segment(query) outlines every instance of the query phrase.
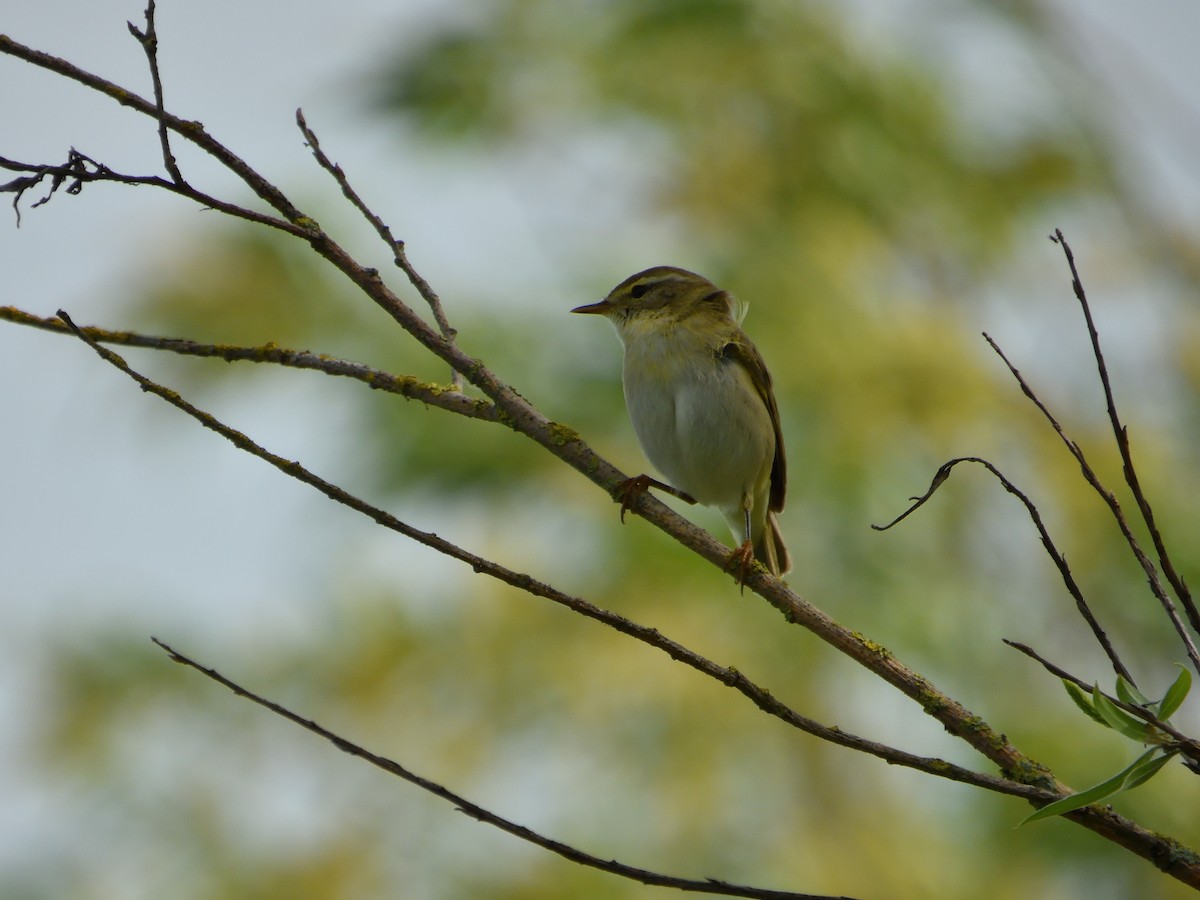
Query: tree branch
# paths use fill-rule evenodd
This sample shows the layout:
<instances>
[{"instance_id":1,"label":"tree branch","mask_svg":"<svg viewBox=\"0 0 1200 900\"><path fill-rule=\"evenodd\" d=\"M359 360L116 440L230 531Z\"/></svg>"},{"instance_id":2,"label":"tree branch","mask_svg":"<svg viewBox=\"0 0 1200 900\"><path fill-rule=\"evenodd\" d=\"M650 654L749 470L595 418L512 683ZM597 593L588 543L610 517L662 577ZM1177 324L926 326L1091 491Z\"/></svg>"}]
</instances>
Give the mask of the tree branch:
<instances>
[{"instance_id":1,"label":"tree branch","mask_svg":"<svg viewBox=\"0 0 1200 900\"><path fill-rule=\"evenodd\" d=\"M50 54L36 50L13 40L6 35L0 34L0 53L15 57L92 89L129 108L153 119L211 155L242 180L263 200L292 224L308 226L315 224L301 213L280 190L260 175L243 160L206 132L202 123L183 119L164 110L160 114L156 105L135 93Z\"/></svg>"},{"instance_id":2,"label":"tree branch","mask_svg":"<svg viewBox=\"0 0 1200 900\"><path fill-rule=\"evenodd\" d=\"M160 188L194 201L203 207L217 210L230 216L274 228L302 238L307 238L308 230L282 219L224 201L196 189L185 182L176 183L160 176L139 176L122 174L71 147L66 164L59 165L23 163L0 156L0 169L30 174L0 185L0 193L14 193L13 206L18 227L21 221L19 203L25 192L36 187L45 179L49 179L50 185L45 196L31 205L33 209L46 204L65 183L67 194L78 195L85 183L108 182L134 186L144 185Z\"/></svg>"},{"instance_id":3,"label":"tree branch","mask_svg":"<svg viewBox=\"0 0 1200 900\"><path fill-rule=\"evenodd\" d=\"M767 900L851 900L851 898L778 891L733 884L715 879L694 880L666 875L597 857L545 836L500 816L451 791L442 785L412 772L393 760L377 755L270 700L259 695L184 655L156 637L152 641L166 652L172 660L195 670L233 692L329 741L342 752L361 759L380 769L453 804L457 811L578 864L649 885L673 888L684 891Z\"/></svg>"},{"instance_id":4,"label":"tree branch","mask_svg":"<svg viewBox=\"0 0 1200 900\"><path fill-rule=\"evenodd\" d=\"M735 669L723 667L653 630L553 587L467 551L438 536L409 526L385 511L371 505L305 469L300 463L283 459L184 399L181 395L132 369L119 355L99 345L93 329L78 328L66 313L58 312L65 327L85 342L103 359L132 378L146 392L153 393L233 443L238 448L270 464L283 473L321 491L325 496L371 518L374 522L470 566L473 570L589 617L668 654L672 658L738 691L763 711L804 732L837 745L872 755L885 761L941 777L1033 801L1055 800L1055 795L1044 788L978 773L936 758L920 757L822 724L791 709Z\"/></svg>"},{"instance_id":5,"label":"tree branch","mask_svg":"<svg viewBox=\"0 0 1200 900\"><path fill-rule=\"evenodd\" d=\"M1038 787L1038 792L1004 791L1024 795L1038 806L1072 793L1043 766L1019 753L1005 738L923 678L897 662L885 648L843 628L789 591L777 578L765 577L781 587L781 591L769 583L762 585L762 595L780 607L811 618L800 621L836 647L844 647L856 659L864 650L870 656L863 664L921 704L927 713L942 721L949 732L963 739L1001 765L1001 771L1016 783ZM60 310L65 323L101 357L134 379L143 389L161 397L248 452L263 459L286 474L319 489L332 499L366 514L380 524L472 566L475 571L489 575L531 594L553 600L634 636L644 635L651 643L690 665L702 659L657 633L561 592L527 575L521 575L464 550L438 536L416 529L319 478L297 463L279 457L185 401L182 397L134 371L116 354L93 341ZM1161 870L1184 882L1200 888L1200 857L1174 840L1158 835L1107 809L1090 807L1068 813L1067 817L1155 863ZM749 684L731 669L725 671L724 683L740 688L762 708L776 708L768 693ZM960 779L985 786L979 776L959 769ZM931 772L911 756L902 763ZM902 755L885 755L887 760L901 763ZM833 737L836 730L817 726ZM803 718L793 714L796 725Z\"/></svg>"},{"instance_id":6,"label":"tree branch","mask_svg":"<svg viewBox=\"0 0 1200 900\"><path fill-rule=\"evenodd\" d=\"M422 381L412 376L394 375L366 365L311 352L282 348L273 343L253 347L222 344L207 344L184 339L146 335L130 331L115 331L92 326L81 326L79 330L96 342L174 352L181 355L274 364L292 368L315 370L328 375L352 378L376 390L397 394L452 413L479 420L500 423L502 419L495 405L485 399L475 399L445 386ZM60 334L73 334L71 330L59 317L41 317L12 306L0 306L0 319Z\"/></svg>"}]
</instances>

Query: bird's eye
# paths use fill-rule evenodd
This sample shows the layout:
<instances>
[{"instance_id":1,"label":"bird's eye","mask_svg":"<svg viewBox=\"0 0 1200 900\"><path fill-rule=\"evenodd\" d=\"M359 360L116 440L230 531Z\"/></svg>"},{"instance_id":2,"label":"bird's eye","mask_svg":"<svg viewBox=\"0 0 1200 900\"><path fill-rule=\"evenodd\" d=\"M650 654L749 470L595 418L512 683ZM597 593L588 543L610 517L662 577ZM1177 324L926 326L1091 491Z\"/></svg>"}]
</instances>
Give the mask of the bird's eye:
<instances>
[{"instance_id":1,"label":"bird's eye","mask_svg":"<svg viewBox=\"0 0 1200 900\"><path fill-rule=\"evenodd\" d=\"M651 287L651 283L640 283L631 287L630 292L631 296L636 299L640 298L648 292Z\"/></svg>"}]
</instances>

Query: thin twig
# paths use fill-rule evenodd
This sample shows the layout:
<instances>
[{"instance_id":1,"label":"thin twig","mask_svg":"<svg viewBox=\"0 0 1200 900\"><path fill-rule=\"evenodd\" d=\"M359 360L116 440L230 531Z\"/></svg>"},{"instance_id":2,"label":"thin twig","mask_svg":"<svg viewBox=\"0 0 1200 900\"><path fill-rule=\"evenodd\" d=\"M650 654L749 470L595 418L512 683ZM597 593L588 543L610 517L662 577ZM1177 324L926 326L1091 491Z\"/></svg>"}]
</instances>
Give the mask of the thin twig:
<instances>
[{"instance_id":1,"label":"thin twig","mask_svg":"<svg viewBox=\"0 0 1200 900\"><path fill-rule=\"evenodd\" d=\"M1056 566L1068 591L1076 603L1077 609L1086 622L1109 659L1114 671L1131 683L1135 683L1089 606L1062 553L1058 550L1045 525L1038 509L1029 497L987 460L979 457L961 457L950 460L940 467L926 493L919 497L909 498L915 501L912 506L891 522L883 526L871 525L876 530L886 530L901 521L925 503L949 476L954 467L963 462L977 463L985 468L1001 483L1005 490L1017 498L1025 507L1038 533L1044 548Z\"/></svg>"},{"instance_id":2,"label":"thin twig","mask_svg":"<svg viewBox=\"0 0 1200 900\"><path fill-rule=\"evenodd\" d=\"M132 377L145 391L157 395L243 450L261 459L287 475L314 487L326 496L365 515L381 525L472 567L473 570L578 612L664 652L672 658L738 691L763 711L811 735L836 744L873 755L887 762L994 791L1033 800L1054 799L1054 794L1042 787L978 773L939 759L922 757L880 744L802 716L735 669L723 667L653 630L525 575L513 571L463 549L439 536L411 527L390 514L359 499L294 462L272 453L242 434L186 401L183 397L132 369L119 355L99 345L92 329L80 328L61 310L58 314L71 332L85 341L104 360Z\"/></svg>"},{"instance_id":3,"label":"thin twig","mask_svg":"<svg viewBox=\"0 0 1200 900\"><path fill-rule=\"evenodd\" d=\"M1059 228L1050 239L1061 246L1071 273L1073 290L1083 312L1105 399L1107 412L1122 462L1124 476L1153 542L1162 571L1183 605L1193 629L1200 634L1200 613L1187 585L1174 567L1155 519L1151 505L1140 484L1132 458L1128 430L1119 417L1105 359L1100 346L1099 334L1094 322L1089 303L1077 269L1073 253Z\"/></svg>"},{"instance_id":4,"label":"thin twig","mask_svg":"<svg viewBox=\"0 0 1200 900\"><path fill-rule=\"evenodd\" d=\"M171 149L166 123L162 84L157 57L158 41L155 22L155 0L149 0L145 11L146 29L142 32L131 22L127 22L128 29L142 47L146 55L152 80L158 123L158 130L164 164L174 183L183 184L184 180Z\"/></svg>"},{"instance_id":5,"label":"thin twig","mask_svg":"<svg viewBox=\"0 0 1200 900\"><path fill-rule=\"evenodd\" d=\"M850 900L850 898L772 890L734 884L715 879L694 880L666 875L598 857L542 835L473 803L438 783L418 775L391 759L380 756L246 688L181 653L155 636L152 641L166 652L173 661L191 668L233 692L332 743L338 750L361 759L382 770L449 802L461 813L556 854L572 862L645 884L719 895L770 900Z\"/></svg>"},{"instance_id":6,"label":"thin twig","mask_svg":"<svg viewBox=\"0 0 1200 900\"><path fill-rule=\"evenodd\" d=\"M984 333L984 337L1015 378L1026 397L1030 399L1047 420L1079 465L1086 481L1104 501L1109 508L1128 546L1146 575L1150 588L1171 621L1194 667L1200 673L1200 655L1169 595L1164 588L1155 566L1142 549L1130 527L1119 502L1113 493L1105 487L1088 462L1082 448L1066 434L1062 426L999 346L988 334Z\"/></svg>"},{"instance_id":7,"label":"thin twig","mask_svg":"<svg viewBox=\"0 0 1200 900\"><path fill-rule=\"evenodd\" d=\"M166 351L196 357L275 364L287 367L319 371L328 375L352 378L380 391L397 394L458 415L489 422L504 422L493 402L480 398L472 398L444 386L425 382L411 376L394 375L359 363L312 352L282 348L273 343L257 346L242 346L223 344L209 344L183 339L146 335L130 331L114 331L91 326L81 326L80 330L96 342ZM12 306L0 306L0 319L61 334L73 334L71 330L59 317L41 317Z\"/></svg>"},{"instance_id":8,"label":"thin twig","mask_svg":"<svg viewBox=\"0 0 1200 900\"><path fill-rule=\"evenodd\" d=\"M429 306L442 336L447 343L453 344L458 331L450 325L439 296L423 277L418 273L408 260L404 242L394 237L389 226L368 207L351 185L343 169L325 154L314 131L309 127L301 109L296 110L296 121L317 162L334 178L345 196L373 227L392 252L395 264L403 271L411 283ZM456 390L461 390L463 386L462 373L452 367L451 382Z\"/></svg>"}]
</instances>

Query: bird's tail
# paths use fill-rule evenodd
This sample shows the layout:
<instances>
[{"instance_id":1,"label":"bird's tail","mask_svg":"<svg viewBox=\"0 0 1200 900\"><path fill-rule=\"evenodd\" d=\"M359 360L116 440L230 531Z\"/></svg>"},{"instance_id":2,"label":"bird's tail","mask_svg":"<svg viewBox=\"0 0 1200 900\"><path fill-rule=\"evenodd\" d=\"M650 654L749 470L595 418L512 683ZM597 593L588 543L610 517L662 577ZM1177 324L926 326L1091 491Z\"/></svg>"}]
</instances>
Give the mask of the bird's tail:
<instances>
[{"instance_id":1,"label":"bird's tail","mask_svg":"<svg viewBox=\"0 0 1200 900\"><path fill-rule=\"evenodd\" d=\"M779 578L791 571L791 557L784 543L775 512L771 511L767 515L766 524L754 545L754 553L756 558L765 565L770 572Z\"/></svg>"}]
</instances>

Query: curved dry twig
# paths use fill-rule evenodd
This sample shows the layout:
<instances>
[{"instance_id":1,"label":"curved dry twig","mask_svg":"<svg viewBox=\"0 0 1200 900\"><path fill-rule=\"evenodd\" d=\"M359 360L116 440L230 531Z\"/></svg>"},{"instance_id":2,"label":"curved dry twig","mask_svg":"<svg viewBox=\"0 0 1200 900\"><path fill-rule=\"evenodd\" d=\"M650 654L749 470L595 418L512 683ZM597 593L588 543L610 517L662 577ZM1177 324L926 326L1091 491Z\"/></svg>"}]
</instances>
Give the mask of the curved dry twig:
<instances>
[{"instance_id":1,"label":"curved dry twig","mask_svg":"<svg viewBox=\"0 0 1200 900\"><path fill-rule=\"evenodd\" d=\"M468 800L436 782L418 775L391 759L380 756L248 689L181 653L155 636L152 641L166 652L172 660L195 670L233 692L329 741L341 751L364 760L374 766L453 804L459 812L581 865L649 885L674 888L682 891L765 900L852 900L852 898L765 889L731 883L713 878L698 880L671 876L595 856L518 824Z\"/></svg>"},{"instance_id":2,"label":"curved dry twig","mask_svg":"<svg viewBox=\"0 0 1200 900\"><path fill-rule=\"evenodd\" d=\"M209 154L242 180L256 195L283 216L287 227L282 224L274 225L302 237L306 236L315 224L295 207L283 192L256 172L251 166L206 132L202 123L183 119L164 110L160 112L154 103L129 90L85 70L63 59L27 46L0 33L0 52L60 75L105 95L119 104L149 117ZM193 189L185 183L176 184L164 179L163 187L191 197Z\"/></svg>"},{"instance_id":3,"label":"curved dry twig","mask_svg":"<svg viewBox=\"0 0 1200 900\"><path fill-rule=\"evenodd\" d=\"M910 515L927 502L959 463L967 462L976 463L984 467L999 481L1006 491L1016 497L1025 507L1038 533L1043 546L1058 570L1069 593L1075 601L1077 609L1086 622L1109 659L1114 671L1132 684L1136 683L1109 640L1107 634L1097 620L1074 577L1064 556L1057 548L1047 529L1037 508L1030 498L989 461L978 457L961 457L950 460L942 465L935 475L928 490L922 496L911 498L914 502L907 510L885 525L871 525L873 529L881 531L889 529Z\"/></svg>"}]
</instances>

